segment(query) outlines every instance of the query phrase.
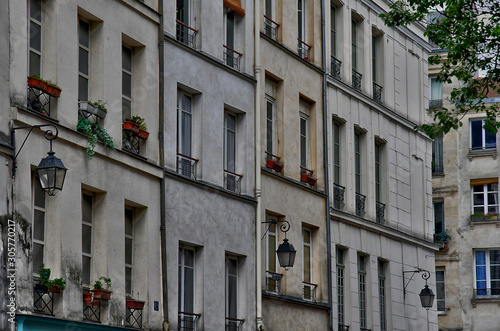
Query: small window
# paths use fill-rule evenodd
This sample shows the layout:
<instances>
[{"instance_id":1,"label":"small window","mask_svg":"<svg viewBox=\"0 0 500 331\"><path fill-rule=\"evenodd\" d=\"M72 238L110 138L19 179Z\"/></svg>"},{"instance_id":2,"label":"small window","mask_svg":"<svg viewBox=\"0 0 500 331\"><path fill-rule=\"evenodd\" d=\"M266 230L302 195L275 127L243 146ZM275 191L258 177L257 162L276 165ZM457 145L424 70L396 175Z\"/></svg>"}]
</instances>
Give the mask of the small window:
<instances>
[{"instance_id":1,"label":"small window","mask_svg":"<svg viewBox=\"0 0 500 331\"><path fill-rule=\"evenodd\" d=\"M429 108L441 108L443 104L442 95L442 91L443 87L442 82L438 81L437 77L431 77L429 78L430 82L430 93Z\"/></svg>"},{"instance_id":2,"label":"small window","mask_svg":"<svg viewBox=\"0 0 500 331\"><path fill-rule=\"evenodd\" d=\"M78 69L79 73L78 88L78 101L89 101L89 90L90 68L90 24L80 18L78 21L79 45L79 58Z\"/></svg>"},{"instance_id":3,"label":"small window","mask_svg":"<svg viewBox=\"0 0 500 331\"><path fill-rule=\"evenodd\" d=\"M445 290L445 269L443 268L436 267L436 292L437 310L440 311L446 311Z\"/></svg>"},{"instance_id":4,"label":"small window","mask_svg":"<svg viewBox=\"0 0 500 331\"><path fill-rule=\"evenodd\" d=\"M122 119L124 120L131 117L132 113L132 49L126 46L122 46Z\"/></svg>"},{"instance_id":5,"label":"small window","mask_svg":"<svg viewBox=\"0 0 500 331\"><path fill-rule=\"evenodd\" d=\"M238 322L234 320L238 318L238 271L239 267L238 258L230 256L226 256L225 280L226 286L226 301L225 299L226 307L226 325L231 326L238 327ZM233 330L230 327L229 330Z\"/></svg>"},{"instance_id":6,"label":"small window","mask_svg":"<svg viewBox=\"0 0 500 331\"><path fill-rule=\"evenodd\" d=\"M474 285L476 297L487 296L495 296L497 299L500 295L500 249L486 249L484 250L477 250L474 252L475 264L475 285Z\"/></svg>"},{"instance_id":7,"label":"small window","mask_svg":"<svg viewBox=\"0 0 500 331\"><path fill-rule=\"evenodd\" d=\"M470 145L472 151L479 150L496 149L496 135L484 129L485 119L474 119L470 121L470 138L471 136Z\"/></svg>"},{"instance_id":8,"label":"small window","mask_svg":"<svg viewBox=\"0 0 500 331\"><path fill-rule=\"evenodd\" d=\"M438 175L443 174L444 170L443 163L443 136L436 136L432 144L432 174L434 175Z\"/></svg>"},{"instance_id":9,"label":"small window","mask_svg":"<svg viewBox=\"0 0 500 331\"><path fill-rule=\"evenodd\" d=\"M194 313L195 307L195 252L194 248L186 246L179 246L179 268L178 273L179 277L178 282L178 292L179 298L178 302L179 306L179 312L190 313Z\"/></svg>"},{"instance_id":10,"label":"small window","mask_svg":"<svg viewBox=\"0 0 500 331\"><path fill-rule=\"evenodd\" d=\"M444 202L442 201L436 201L432 204L434 204L434 221L435 219L434 226L434 233L437 234L443 233L445 229L444 226Z\"/></svg>"},{"instance_id":11,"label":"small window","mask_svg":"<svg viewBox=\"0 0 500 331\"><path fill-rule=\"evenodd\" d=\"M494 182L496 183L492 183L472 186L472 199L473 213L481 213L485 214L492 213L498 213L498 209L499 205L498 200L498 182Z\"/></svg>"},{"instance_id":12,"label":"small window","mask_svg":"<svg viewBox=\"0 0 500 331\"><path fill-rule=\"evenodd\" d=\"M309 141L308 137L309 131L308 125L309 120L308 116L302 113L300 113L300 166L307 168L308 166L308 149Z\"/></svg>"},{"instance_id":13,"label":"small window","mask_svg":"<svg viewBox=\"0 0 500 331\"><path fill-rule=\"evenodd\" d=\"M28 29L29 35L29 67L28 71L30 76L33 75L39 75L39 77L41 73L42 43L42 0L29 0L29 25Z\"/></svg>"},{"instance_id":14,"label":"small window","mask_svg":"<svg viewBox=\"0 0 500 331\"><path fill-rule=\"evenodd\" d=\"M334 184L341 185L341 156L342 150L340 129L341 131L341 124L337 121L334 120L332 125L333 147L333 180Z\"/></svg>"}]
</instances>

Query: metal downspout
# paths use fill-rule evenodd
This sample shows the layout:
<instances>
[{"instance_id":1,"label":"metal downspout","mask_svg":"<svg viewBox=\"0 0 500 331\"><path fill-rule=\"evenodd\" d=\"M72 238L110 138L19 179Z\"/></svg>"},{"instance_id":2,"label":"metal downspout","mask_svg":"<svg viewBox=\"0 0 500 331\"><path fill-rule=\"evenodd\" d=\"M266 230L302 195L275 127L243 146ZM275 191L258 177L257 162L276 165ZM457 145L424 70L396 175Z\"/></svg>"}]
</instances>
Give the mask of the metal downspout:
<instances>
[{"instance_id":1,"label":"metal downspout","mask_svg":"<svg viewBox=\"0 0 500 331\"><path fill-rule=\"evenodd\" d=\"M329 173L328 144L328 126L327 81L327 71L326 48L326 29L325 14L326 10L325 5L325 0L321 0L321 18L322 26L321 30L322 34L322 57L323 79L322 89L323 101L323 138L324 136L323 147L325 180L326 204L326 230L327 228L326 240L327 247L328 293L329 321L329 330L333 330L333 313L332 309L333 297L332 266L332 251L330 209L330 196Z\"/></svg>"},{"instance_id":2,"label":"metal downspout","mask_svg":"<svg viewBox=\"0 0 500 331\"><path fill-rule=\"evenodd\" d=\"M260 1L254 1L254 77L256 81L255 86L254 101L255 107L255 197L257 201L256 210L255 232L256 234L255 240L256 250L255 252L256 256L255 260L256 266L255 270L256 286L256 331L264 330L264 324L262 320L262 287L261 280L262 272L261 267L262 265L261 246L261 174L260 157L261 159L261 144L260 137L261 133L260 100L261 80L260 76L261 72L260 61Z\"/></svg>"},{"instance_id":3,"label":"metal downspout","mask_svg":"<svg viewBox=\"0 0 500 331\"><path fill-rule=\"evenodd\" d=\"M160 181L161 186L160 193L160 225L161 247L162 293L163 321L163 330L165 331L169 330L168 305L168 293L167 270L166 228L165 226L166 220L165 212L166 204L166 194L165 171ZM158 10L160 14L160 21L158 34L159 52L159 132L158 136L159 140L159 157L160 165L163 170L165 166L164 151L164 70L164 25L163 0L158 0Z\"/></svg>"}]
</instances>

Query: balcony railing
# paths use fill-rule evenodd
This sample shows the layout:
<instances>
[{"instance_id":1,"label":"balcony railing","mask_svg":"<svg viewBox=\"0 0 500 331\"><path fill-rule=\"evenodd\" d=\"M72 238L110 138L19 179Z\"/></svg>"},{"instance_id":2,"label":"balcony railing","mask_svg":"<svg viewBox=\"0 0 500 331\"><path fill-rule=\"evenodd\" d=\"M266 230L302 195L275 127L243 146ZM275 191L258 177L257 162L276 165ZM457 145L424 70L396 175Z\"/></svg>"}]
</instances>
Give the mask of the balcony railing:
<instances>
[{"instance_id":1,"label":"balcony railing","mask_svg":"<svg viewBox=\"0 0 500 331\"><path fill-rule=\"evenodd\" d=\"M338 209L342 209L342 208L344 204L344 199L345 187L342 186L337 184L333 183L333 208Z\"/></svg>"},{"instance_id":2,"label":"balcony railing","mask_svg":"<svg viewBox=\"0 0 500 331\"><path fill-rule=\"evenodd\" d=\"M266 35L270 38L276 41L278 41L278 30L280 25L276 22L274 21L270 18L265 15L264 16L264 30Z\"/></svg>"},{"instance_id":3,"label":"balcony railing","mask_svg":"<svg viewBox=\"0 0 500 331\"><path fill-rule=\"evenodd\" d=\"M500 288L487 288L483 289L474 289L473 296L474 299L500 299Z\"/></svg>"},{"instance_id":4,"label":"balcony railing","mask_svg":"<svg viewBox=\"0 0 500 331\"><path fill-rule=\"evenodd\" d=\"M178 331L196 331L197 329L197 321L201 315L202 314L198 314L185 312L178 311Z\"/></svg>"},{"instance_id":5,"label":"balcony railing","mask_svg":"<svg viewBox=\"0 0 500 331\"><path fill-rule=\"evenodd\" d=\"M382 89L384 88L378 84L374 82L373 83L373 98L376 102L381 103L382 93Z\"/></svg>"},{"instance_id":6,"label":"balcony railing","mask_svg":"<svg viewBox=\"0 0 500 331\"><path fill-rule=\"evenodd\" d=\"M359 91L361 91L362 74L358 72L354 67L352 70L352 84L353 88Z\"/></svg>"},{"instance_id":7,"label":"balcony railing","mask_svg":"<svg viewBox=\"0 0 500 331\"><path fill-rule=\"evenodd\" d=\"M177 153L177 172L182 175L191 178L196 179L196 170L197 164L200 160L181 154L182 153Z\"/></svg>"},{"instance_id":8,"label":"balcony railing","mask_svg":"<svg viewBox=\"0 0 500 331\"><path fill-rule=\"evenodd\" d=\"M240 53L233 49L225 45L223 45L224 49L224 62L227 66L231 67L236 70L240 71L240 62L243 55L244 54Z\"/></svg>"},{"instance_id":9,"label":"balcony railing","mask_svg":"<svg viewBox=\"0 0 500 331\"><path fill-rule=\"evenodd\" d=\"M243 324L245 320L243 319L239 319L226 317L225 322L225 331L240 331Z\"/></svg>"},{"instance_id":10,"label":"balcony railing","mask_svg":"<svg viewBox=\"0 0 500 331\"><path fill-rule=\"evenodd\" d=\"M312 302L316 302L316 290L318 285L316 284L311 283L307 282L303 282L303 296L304 300L310 301Z\"/></svg>"},{"instance_id":11,"label":"balcony railing","mask_svg":"<svg viewBox=\"0 0 500 331\"><path fill-rule=\"evenodd\" d=\"M432 109L442 108L443 104L443 100L441 99L437 99L433 100L429 100L429 108Z\"/></svg>"},{"instance_id":12,"label":"balcony railing","mask_svg":"<svg viewBox=\"0 0 500 331\"><path fill-rule=\"evenodd\" d=\"M338 325L338 330L341 331L349 331L349 325L339 324Z\"/></svg>"},{"instance_id":13,"label":"balcony railing","mask_svg":"<svg viewBox=\"0 0 500 331\"><path fill-rule=\"evenodd\" d=\"M432 164L432 174L435 175L440 175L444 173L443 164Z\"/></svg>"},{"instance_id":14,"label":"balcony railing","mask_svg":"<svg viewBox=\"0 0 500 331\"><path fill-rule=\"evenodd\" d=\"M298 55L303 59L309 62L310 62L310 52L311 46L306 43L300 39L298 38L297 37L298 45Z\"/></svg>"},{"instance_id":15,"label":"balcony railing","mask_svg":"<svg viewBox=\"0 0 500 331\"><path fill-rule=\"evenodd\" d=\"M48 290L47 286L42 286L38 284L34 286L33 295L33 312L41 314L54 315L53 310L54 312L53 303L53 293Z\"/></svg>"},{"instance_id":16,"label":"balcony railing","mask_svg":"<svg viewBox=\"0 0 500 331\"><path fill-rule=\"evenodd\" d=\"M332 55L331 58L331 74L334 78L339 79L340 79L341 67L342 62Z\"/></svg>"},{"instance_id":17,"label":"balcony railing","mask_svg":"<svg viewBox=\"0 0 500 331\"><path fill-rule=\"evenodd\" d=\"M199 31L195 29L178 20L176 20L176 39L189 47L194 48L196 48L196 36L198 32Z\"/></svg>"},{"instance_id":18,"label":"balcony railing","mask_svg":"<svg viewBox=\"0 0 500 331\"><path fill-rule=\"evenodd\" d=\"M241 178L244 176L227 170L224 170L224 188L228 190L236 193L241 194Z\"/></svg>"},{"instance_id":19,"label":"balcony railing","mask_svg":"<svg viewBox=\"0 0 500 331\"><path fill-rule=\"evenodd\" d=\"M273 272L269 271L266 271L266 290L272 292L280 294L281 292L281 280L283 276L283 274Z\"/></svg>"},{"instance_id":20,"label":"balcony railing","mask_svg":"<svg viewBox=\"0 0 500 331\"><path fill-rule=\"evenodd\" d=\"M385 212L385 204L377 201L376 204L376 222L380 224L381 224L384 222Z\"/></svg>"},{"instance_id":21,"label":"balcony railing","mask_svg":"<svg viewBox=\"0 0 500 331\"><path fill-rule=\"evenodd\" d=\"M360 331L371 331L371 329L362 327L361 326Z\"/></svg>"},{"instance_id":22,"label":"balcony railing","mask_svg":"<svg viewBox=\"0 0 500 331\"><path fill-rule=\"evenodd\" d=\"M366 196L363 195L359 193L356 193L356 215L361 217L364 216L365 212L365 204Z\"/></svg>"}]
</instances>

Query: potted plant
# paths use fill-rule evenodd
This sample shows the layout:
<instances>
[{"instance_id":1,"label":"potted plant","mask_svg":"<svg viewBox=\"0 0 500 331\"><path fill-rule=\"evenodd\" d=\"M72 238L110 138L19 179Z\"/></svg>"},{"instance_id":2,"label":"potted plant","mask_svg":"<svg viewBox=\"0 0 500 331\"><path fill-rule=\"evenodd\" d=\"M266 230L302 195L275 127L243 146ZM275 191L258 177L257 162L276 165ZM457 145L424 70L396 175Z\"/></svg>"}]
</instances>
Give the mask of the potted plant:
<instances>
[{"instance_id":1,"label":"potted plant","mask_svg":"<svg viewBox=\"0 0 500 331\"><path fill-rule=\"evenodd\" d=\"M94 299L98 299L109 300L112 292L108 289L111 287L111 279L107 277L101 276L98 280L94 282L94 289L92 290L94 298Z\"/></svg>"},{"instance_id":2,"label":"potted plant","mask_svg":"<svg viewBox=\"0 0 500 331\"><path fill-rule=\"evenodd\" d=\"M149 135L149 132L147 132L147 127L144 118L143 118L139 116L133 116L131 117L126 119L123 123L123 129L131 132L136 136L142 139L147 140Z\"/></svg>"},{"instance_id":3,"label":"potted plant","mask_svg":"<svg viewBox=\"0 0 500 331\"><path fill-rule=\"evenodd\" d=\"M282 172L284 167L284 163L279 161L275 161L273 167L271 168L277 172Z\"/></svg>"},{"instance_id":4,"label":"potted plant","mask_svg":"<svg viewBox=\"0 0 500 331\"><path fill-rule=\"evenodd\" d=\"M84 304L86 307L90 307L91 306L93 301L92 298L93 293L91 292L84 292L83 295L83 300Z\"/></svg>"},{"instance_id":5,"label":"potted plant","mask_svg":"<svg viewBox=\"0 0 500 331\"><path fill-rule=\"evenodd\" d=\"M489 212L489 213L485 215L486 219L491 220L497 220L498 218L498 213L494 212Z\"/></svg>"},{"instance_id":6,"label":"potted plant","mask_svg":"<svg viewBox=\"0 0 500 331\"><path fill-rule=\"evenodd\" d=\"M143 310L145 303L145 301L136 300L131 298L127 298L126 301L126 308L131 309Z\"/></svg>"},{"instance_id":7,"label":"potted plant","mask_svg":"<svg viewBox=\"0 0 500 331\"><path fill-rule=\"evenodd\" d=\"M308 175L307 180L306 182L310 185L312 186L316 185L317 180L318 179L312 176L313 175Z\"/></svg>"},{"instance_id":8,"label":"potted plant","mask_svg":"<svg viewBox=\"0 0 500 331\"><path fill-rule=\"evenodd\" d=\"M61 88L54 83L50 81L47 81L47 88L45 92L51 96L56 98L60 98L59 97L61 93Z\"/></svg>"},{"instance_id":9,"label":"potted plant","mask_svg":"<svg viewBox=\"0 0 500 331\"><path fill-rule=\"evenodd\" d=\"M485 217L484 213L480 212L476 212L478 213L474 213L470 215L470 220L474 222L474 221L478 222L479 221L484 221Z\"/></svg>"},{"instance_id":10,"label":"potted plant","mask_svg":"<svg viewBox=\"0 0 500 331\"><path fill-rule=\"evenodd\" d=\"M48 86L47 82L42 79L37 75L32 75L28 77L28 86L35 88L44 92L47 90L47 86Z\"/></svg>"},{"instance_id":11,"label":"potted plant","mask_svg":"<svg viewBox=\"0 0 500 331\"><path fill-rule=\"evenodd\" d=\"M51 272L50 268L45 268L45 267L44 263L39 267L38 271L39 279L39 283L35 285L35 291L41 293L47 293L50 282L49 280Z\"/></svg>"},{"instance_id":12,"label":"potted plant","mask_svg":"<svg viewBox=\"0 0 500 331\"><path fill-rule=\"evenodd\" d=\"M301 173L300 176L300 180L303 182L307 182L309 176L308 174L304 172L305 173Z\"/></svg>"},{"instance_id":13,"label":"potted plant","mask_svg":"<svg viewBox=\"0 0 500 331\"><path fill-rule=\"evenodd\" d=\"M114 150L114 145L112 137L108 134L106 130L97 123L93 123L88 119L84 117L79 117L78 119L77 130L87 135L88 139L88 144L85 150L89 159L90 159L95 155L94 149L97 143L97 141L101 141L105 147L108 147Z\"/></svg>"},{"instance_id":14,"label":"potted plant","mask_svg":"<svg viewBox=\"0 0 500 331\"><path fill-rule=\"evenodd\" d=\"M60 278L56 278L52 280L51 279L50 284L51 284L50 291L54 293L60 294L61 292L65 290L66 286L66 283L64 279Z\"/></svg>"},{"instance_id":15,"label":"potted plant","mask_svg":"<svg viewBox=\"0 0 500 331\"><path fill-rule=\"evenodd\" d=\"M106 101L99 100L95 102L93 102L89 100L90 101L79 101L79 110L90 114L93 114L102 119L104 119L105 118L107 114Z\"/></svg>"}]
</instances>

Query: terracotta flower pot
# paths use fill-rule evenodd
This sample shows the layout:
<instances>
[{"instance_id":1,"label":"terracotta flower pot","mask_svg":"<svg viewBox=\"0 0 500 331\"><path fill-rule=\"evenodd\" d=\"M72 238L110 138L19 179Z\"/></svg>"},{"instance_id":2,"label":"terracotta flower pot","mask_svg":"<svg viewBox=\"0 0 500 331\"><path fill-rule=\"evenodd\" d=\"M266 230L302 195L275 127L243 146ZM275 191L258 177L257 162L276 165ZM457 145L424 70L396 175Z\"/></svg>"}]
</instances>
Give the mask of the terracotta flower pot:
<instances>
[{"instance_id":1,"label":"terracotta flower pot","mask_svg":"<svg viewBox=\"0 0 500 331\"><path fill-rule=\"evenodd\" d=\"M47 86L46 93L53 97L58 98L60 98L59 97L61 93L61 89L52 85L48 84Z\"/></svg>"},{"instance_id":2,"label":"terracotta flower pot","mask_svg":"<svg viewBox=\"0 0 500 331\"><path fill-rule=\"evenodd\" d=\"M304 182L307 182L308 178L309 177L307 173L301 173L300 176L300 180Z\"/></svg>"},{"instance_id":3,"label":"terracotta flower pot","mask_svg":"<svg viewBox=\"0 0 500 331\"><path fill-rule=\"evenodd\" d=\"M146 302L137 300L131 299L127 299L126 302L126 307L130 309L137 309L142 310L144 307L145 303Z\"/></svg>"},{"instance_id":4,"label":"terracotta flower pot","mask_svg":"<svg viewBox=\"0 0 500 331\"><path fill-rule=\"evenodd\" d=\"M45 92L47 90L48 84L44 81L41 80L41 79L33 77L28 77L28 86L41 90L43 92Z\"/></svg>"},{"instance_id":5,"label":"terracotta flower pot","mask_svg":"<svg viewBox=\"0 0 500 331\"><path fill-rule=\"evenodd\" d=\"M267 159L266 162L266 167L270 168L274 168L275 162L275 161L271 159Z\"/></svg>"},{"instance_id":6,"label":"terracotta flower pot","mask_svg":"<svg viewBox=\"0 0 500 331\"><path fill-rule=\"evenodd\" d=\"M112 291L107 290L103 289L96 289L92 290L95 299L110 300L110 298Z\"/></svg>"},{"instance_id":7,"label":"terracotta flower pot","mask_svg":"<svg viewBox=\"0 0 500 331\"><path fill-rule=\"evenodd\" d=\"M123 128L124 130L128 130L135 134L136 136L139 132L139 126L138 126L133 123L129 121L125 121L124 123L123 121Z\"/></svg>"},{"instance_id":8,"label":"terracotta flower pot","mask_svg":"<svg viewBox=\"0 0 500 331\"><path fill-rule=\"evenodd\" d=\"M58 294L60 294L62 291L60 287L56 285L51 285L50 290L50 292Z\"/></svg>"},{"instance_id":9,"label":"terracotta flower pot","mask_svg":"<svg viewBox=\"0 0 500 331\"><path fill-rule=\"evenodd\" d=\"M282 163L275 162L272 168L277 172L282 172L284 167L284 164Z\"/></svg>"},{"instance_id":10,"label":"terracotta flower pot","mask_svg":"<svg viewBox=\"0 0 500 331\"><path fill-rule=\"evenodd\" d=\"M311 185L312 186L316 185L317 179L312 177L308 176L307 181L307 183Z\"/></svg>"},{"instance_id":11,"label":"terracotta flower pot","mask_svg":"<svg viewBox=\"0 0 500 331\"><path fill-rule=\"evenodd\" d=\"M85 292L87 293L83 293L83 299L84 305L88 307L92 305L92 293L90 292Z\"/></svg>"},{"instance_id":12,"label":"terracotta flower pot","mask_svg":"<svg viewBox=\"0 0 500 331\"><path fill-rule=\"evenodd\" d=\"M138 137L142 139L147 140L149 135L149 132L143 130L139 130L139 131L137 135Z\"/></svg>"}]
</instances>

